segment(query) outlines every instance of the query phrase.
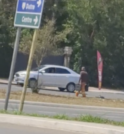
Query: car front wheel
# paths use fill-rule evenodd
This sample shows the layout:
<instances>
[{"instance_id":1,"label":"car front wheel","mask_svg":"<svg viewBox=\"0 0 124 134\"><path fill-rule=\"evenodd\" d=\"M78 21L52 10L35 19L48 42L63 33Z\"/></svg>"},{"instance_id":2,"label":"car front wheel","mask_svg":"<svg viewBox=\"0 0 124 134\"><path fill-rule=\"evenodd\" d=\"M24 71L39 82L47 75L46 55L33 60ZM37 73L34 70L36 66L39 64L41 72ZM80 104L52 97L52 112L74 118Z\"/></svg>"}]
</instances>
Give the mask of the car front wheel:
<instances>
[{"instance_id":1,"label":"car front wheel","mask_svg":"<svg viewBox=\"0 0 124 134\"><path fill-rule=\"evenodd\" d=\"M33 89L32 90L32 92L38 93L37 82L38 81L34 79L30 79L29 82L29 88Z\"/></svg>"},{"instance_id":2,"label":"car front wheel","mask_svg":"<svg viewBox=\"0 0 124 134\"><path fill-rule=\"evenodd\" d=\"M75 84L73 83L69 83L67 86L67 91L70 92L74 92L75 90Z\"/></svg>"}]
</instances>

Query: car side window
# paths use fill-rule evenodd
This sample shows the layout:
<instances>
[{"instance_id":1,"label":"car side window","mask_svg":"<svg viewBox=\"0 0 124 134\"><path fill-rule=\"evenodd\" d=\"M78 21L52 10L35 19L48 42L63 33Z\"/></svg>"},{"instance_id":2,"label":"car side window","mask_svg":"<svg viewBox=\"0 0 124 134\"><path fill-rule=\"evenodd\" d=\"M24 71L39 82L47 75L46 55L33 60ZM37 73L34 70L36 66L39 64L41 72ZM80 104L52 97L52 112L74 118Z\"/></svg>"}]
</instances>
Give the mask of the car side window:
<instances>
[{"instance_id":1,"label":"car side window","mask_svg":"<svg viewBox=\"0 0 124 134\"><path fill-rule=\"evenodd\" d=\"M48 68L44 70L46 74L47 73L55 73L55 70L57 69L53 68Z\"/></svg>"},{"instance_id":2,"label":"car side window","mask_svg":"<svg viewBox=\"0 0 124 134\"><path fill-rule=\"evenodd\" d=\"M56 68L55 73L58 74L70 74L70 72L68 70L60 68Z\"/></svg>"}]
</instances>

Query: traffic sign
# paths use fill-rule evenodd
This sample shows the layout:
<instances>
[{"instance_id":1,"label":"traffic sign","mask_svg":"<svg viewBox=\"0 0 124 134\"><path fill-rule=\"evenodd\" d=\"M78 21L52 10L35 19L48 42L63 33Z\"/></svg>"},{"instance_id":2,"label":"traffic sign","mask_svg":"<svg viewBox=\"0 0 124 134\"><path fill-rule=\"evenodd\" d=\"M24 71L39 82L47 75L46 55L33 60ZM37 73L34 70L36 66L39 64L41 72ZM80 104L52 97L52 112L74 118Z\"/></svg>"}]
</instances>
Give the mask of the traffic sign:
<instances>
[{"instance_id":1,"label":"traffic sign","mask_svg":"<svg viewBox=\"0 0 124 134\"><path fill-rule=\"evenodd\" d=\"M16 11L15 17L14 26L19 27L34 28L38 29L40 26L41 20L43 9L44 4L44 0L18 0Z\"/></svg>"}]
</instances>

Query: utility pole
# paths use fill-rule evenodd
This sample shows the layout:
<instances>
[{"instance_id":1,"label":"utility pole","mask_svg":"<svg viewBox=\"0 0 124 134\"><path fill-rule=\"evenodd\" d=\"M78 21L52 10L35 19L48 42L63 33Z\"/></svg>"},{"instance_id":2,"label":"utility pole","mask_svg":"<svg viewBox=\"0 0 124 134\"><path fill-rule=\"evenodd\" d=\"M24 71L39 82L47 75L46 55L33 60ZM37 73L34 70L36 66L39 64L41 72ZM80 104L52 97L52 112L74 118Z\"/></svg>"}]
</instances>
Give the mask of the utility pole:
<instances>
[{"instance_id":1,"label":"utility pole","mask_svg":"<svg viewBox=\"0 0 124 134\"><path fill-rule=\"evenodd\" d=\"M25 98L27 87L29 79L30 72L32 64L34 54L35 50L35 45L36 47L35 43L37 38L37 34L38 30L35 30L34 33L32 42L30 54L27 68L27 72L24 85L22 93L21 98L19 109L19 112L22 112Z\"/></svg>"}]
</instances>

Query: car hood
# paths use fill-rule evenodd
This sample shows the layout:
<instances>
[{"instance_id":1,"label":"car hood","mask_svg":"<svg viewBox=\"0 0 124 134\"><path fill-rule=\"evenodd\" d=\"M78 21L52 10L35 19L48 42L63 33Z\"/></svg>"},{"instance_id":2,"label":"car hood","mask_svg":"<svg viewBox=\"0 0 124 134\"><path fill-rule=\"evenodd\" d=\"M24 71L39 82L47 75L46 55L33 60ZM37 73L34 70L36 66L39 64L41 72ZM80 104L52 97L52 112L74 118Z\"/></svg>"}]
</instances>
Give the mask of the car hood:
<instances>
[{"instance_id":1,"label":"car hood","mask_svg":"<svg viewBox=\"0 0 124 134\"><path fill-rule=\"evenodd\" d=\"M20 72L16 72L16 74L26 75L27 73L27 71L18 71ZM37 71L30 71L30 74L37 74L39 72Z\"/></svg>"}]
</instances>

